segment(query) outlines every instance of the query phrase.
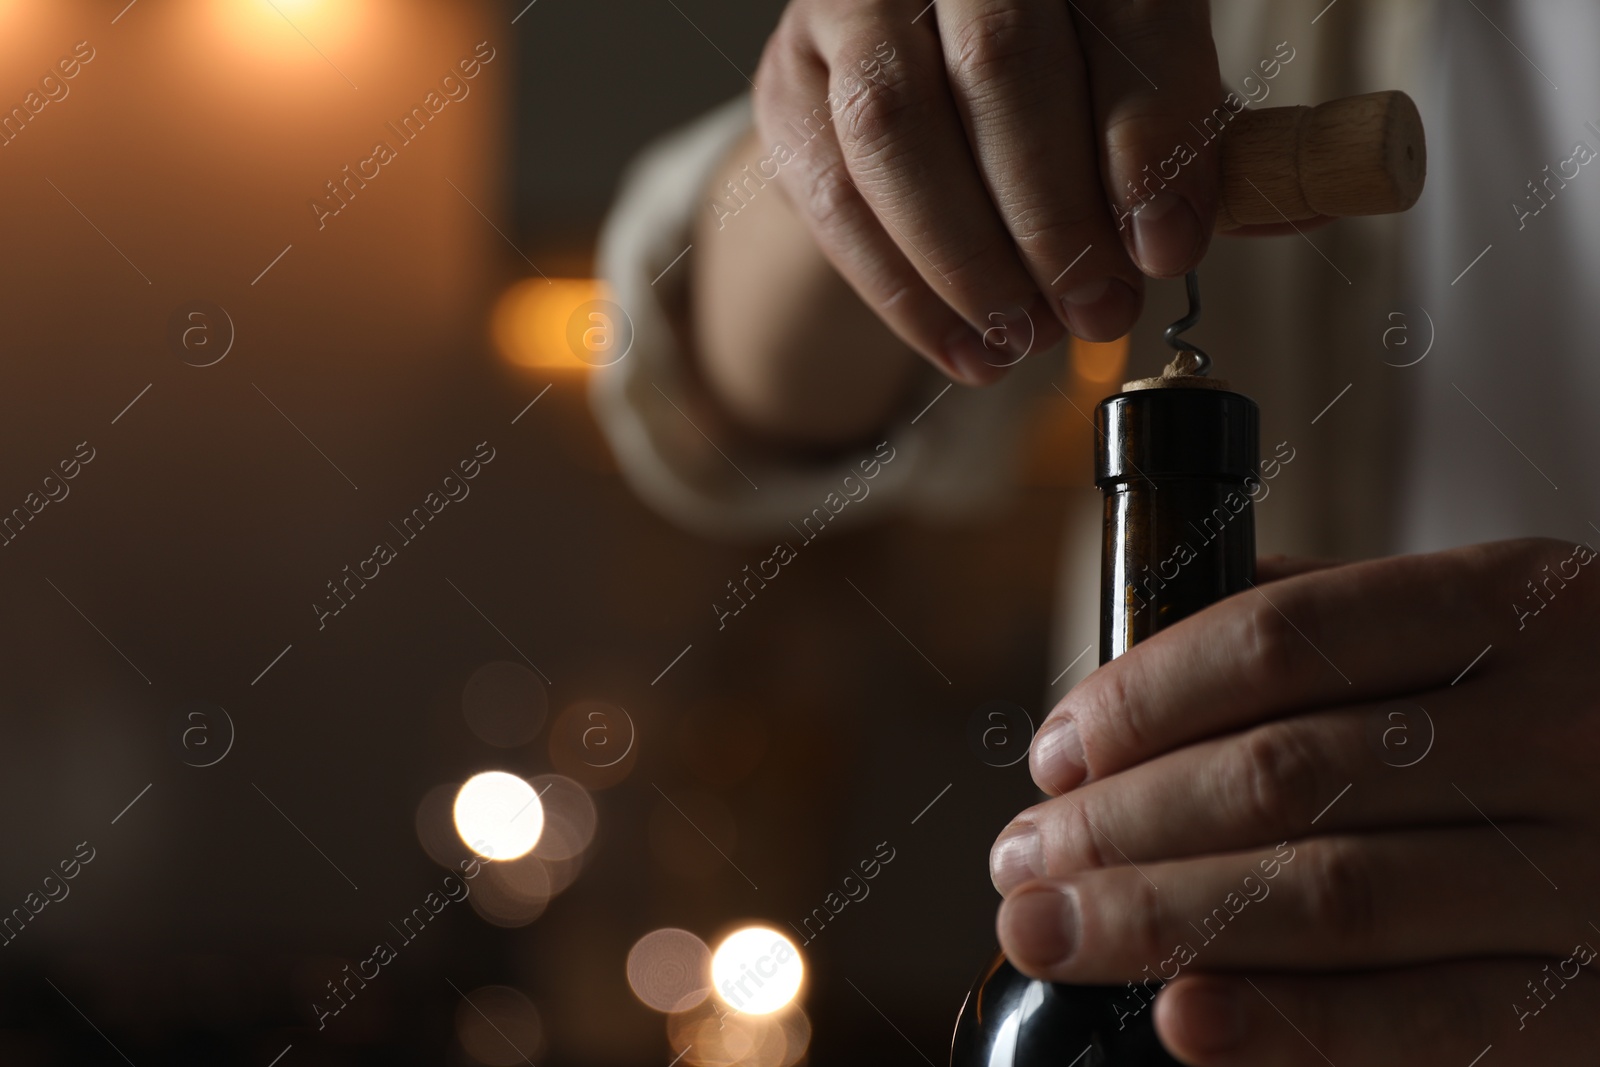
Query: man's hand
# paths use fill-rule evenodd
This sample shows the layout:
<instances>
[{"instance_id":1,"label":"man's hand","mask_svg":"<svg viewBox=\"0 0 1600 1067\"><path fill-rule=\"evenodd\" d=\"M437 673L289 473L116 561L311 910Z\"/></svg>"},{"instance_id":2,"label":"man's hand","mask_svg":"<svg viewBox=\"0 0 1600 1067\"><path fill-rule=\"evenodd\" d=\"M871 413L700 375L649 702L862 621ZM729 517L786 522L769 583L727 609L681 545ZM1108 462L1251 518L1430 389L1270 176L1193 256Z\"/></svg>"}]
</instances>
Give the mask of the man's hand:
<instances>
[{"instance_id":1,"label":"man's hand","mask_svg":"<svg viewBox=\"0 0 1600 1067\"><path fill-rule=\"evenodd\" d=\"M1219 170L1216 148L1202 148L1171 175L1175 145L1199 141L1197 132L1223 99L1206 0L938 0L792 0L768 45L756 76L755 109L760 141L772 150L761 177L778 180L823 253L869 306L909 345L957 379L976 385L994 381L1028 348L1043 349L1069 330L1087 340L1109 341L1130 329L1142 303L1142 275L1179 275L1199 262L1212 230ZM1165 162L1170 176L1151 178Z\"/></svg>"},{"instance_id":2,"label":"man's hand","mask_svg":"<svg viewBox=\"0 0 1600 1067\"><path fill-rule=\"evenodd\" d=\"M1024 812L998 838L990 865L1003 901L997 925L1005 952L1026 974L1068 982L1134 982L1126 1009L1140 1012L1161 981L1170 983L1152 1009L1166 1045L1189 1064L1469 1064L1491 1044L1495 1063L1592 1063L1600 1053L1600 788L1600 567L1589 547L1532 539L1309 571L1239 594L1157 635L1091 675L1054 708L1031 748L1033 778L1054 798Z\"/></svg>"}]
</instances>

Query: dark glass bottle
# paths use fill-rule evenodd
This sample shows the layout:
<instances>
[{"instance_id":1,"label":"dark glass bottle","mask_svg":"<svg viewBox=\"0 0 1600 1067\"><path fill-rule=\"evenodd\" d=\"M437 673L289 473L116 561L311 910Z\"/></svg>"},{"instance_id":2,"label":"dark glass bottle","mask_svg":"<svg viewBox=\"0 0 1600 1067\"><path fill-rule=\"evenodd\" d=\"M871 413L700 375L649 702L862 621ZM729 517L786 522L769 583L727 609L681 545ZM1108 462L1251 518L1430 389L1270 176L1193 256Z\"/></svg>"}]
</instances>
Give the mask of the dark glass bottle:
<instances>
[{"instance_id":1,"label":"dark glass bottle","mask_svg":"<svg viewBox=\"0 0 1600 1067\"><path fill-rule=\"evenodd\" d=\"M1209 378L1181 374L1131 383L1096 407L1095 483L1105 492L1101 595L1100 662L1105 664L1143 639L1253 582L1255 557L1253 499L1258 486L1259 418L1256 403ZM951 1067L1163 1067L1179 1063L1160 1046L1149 1005L1157 985L1137 982L1121 986L1075 986L1036 980L1020 974L1001 954L983 974L968 995L955 1030Z\"/></svg>"}]
</instances>

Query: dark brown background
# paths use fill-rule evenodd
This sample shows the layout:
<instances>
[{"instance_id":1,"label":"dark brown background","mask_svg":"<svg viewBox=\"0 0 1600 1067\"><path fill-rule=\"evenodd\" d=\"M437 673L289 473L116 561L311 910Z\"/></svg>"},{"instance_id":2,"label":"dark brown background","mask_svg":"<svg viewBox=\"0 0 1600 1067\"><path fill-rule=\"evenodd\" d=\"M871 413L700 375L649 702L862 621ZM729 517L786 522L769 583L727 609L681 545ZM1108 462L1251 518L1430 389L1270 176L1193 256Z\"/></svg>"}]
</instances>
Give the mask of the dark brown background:
<instances>
[{"instance_id":1,"label":"dark brown background","mask_svg":"<svg viewBox=\"0 0 1600 1067\"><path fill-rule=\"evenodd\" d=\"M670 1060L662 1020L628 993L622 962L636 937L669 924L712 937L740 920L797 921L881 840L897 849L872 891L806 948L813 1063L941 1061L960 998L994 943L985 859L992 836L1032 794L1024 767L986 767L966 743L968 717L986 699L1011 698L1040 718L1062 485L1087 472L1080 430L1046 423L1035 436L1032 485L1013 508L962 529L894 524L826 535L720 635L708 605L767 546L708 545L642 508L620 481L587 411L581 377L513 368L487 344L488 307L532 262L551 275L582 275L619 167L648 137L743 89L779 4L539 2L516 23L517 5L320 0L282 5L326 59L260 0L142 0L116 18L123 4L21 0L0 6L0 102L18 101L55 60L86 38L98 55L0 157L6 255L0 257L0 506L10 508L82 440L96 459L0 555L2 909L10 909L84 839L98 851L62 903L49 906L0 956L0 1062L121 1063L204 1062L305 1064L468 1062L452 1035L459 987L512 984L538 1005L545 1028L539 1063L636 1064ZM321 1035L307 1006L315 988L432 888L441 872L420 849L412 822L427 790L489 767L548 772L546 737L511 752L484 746L461 720L461 687L475 668L522 651L549 676L553 712L585 698L624 705L639 723L638 762L625 782L599 794L600 831L582 876L530 927L503 931L454 908ZM307 202L482 39L499 50L464 101L452 104L321 232ZM498 457L343 613L318 631L311 601L483 439ZM226 308L238 337L222 363L198 369L176 359L166 336L173 309L197 298ZM193 699L224 705L238 729L229 757L209 769L185 766L171 737L173 718ZM661 790L700 814L751 884L663 803ZM908 633L950 685L850 589L849 578ZM655 686L650 681L689 643L694 649ZM952 788L914 827L910 821L948 783Z\"/></svg>"}]
</instances>

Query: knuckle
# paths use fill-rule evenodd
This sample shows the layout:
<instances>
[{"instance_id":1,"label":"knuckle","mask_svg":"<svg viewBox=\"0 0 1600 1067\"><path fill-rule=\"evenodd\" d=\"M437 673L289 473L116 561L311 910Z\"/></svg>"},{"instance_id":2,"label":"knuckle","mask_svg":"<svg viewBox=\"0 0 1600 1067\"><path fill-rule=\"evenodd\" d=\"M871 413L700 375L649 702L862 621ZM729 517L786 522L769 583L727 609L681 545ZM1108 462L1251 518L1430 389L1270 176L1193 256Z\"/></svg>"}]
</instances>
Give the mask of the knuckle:
<instances>
[{"instance_id":1,"label":"knuckle","mask_svg":"<svg viewBox=\"0 0 1600 1067\"><path fill-rule=\"evenodd\" d=\"M1358 846L1350 842L1330 840L1303 846L1305 866L1302 870L1301 892L1305 919L1332 942L1358 947L1369 944L1376 928L1375 895L1371 862Z\"/></svg>"},{"instance_id":2,"label":"knuckle","mask_svg":"<svg viewBox=\"0 0 1600 1067\"><path fill-rule=\"evenodd\" d=\"M1124 868L1121 891L1114 895L1121 920L1122 929L1115 932L1119 939L1125 939L1138 958L1156 961L1168 954L1172 947L1172 938L1166 922L1159 895L1154 888L1133 870ZM1104 898L1113 894L1102 894Z\"/></svg>"},{"instance_id":3,"label":"knuckle","mask_svg":"<svg viewBox=\"0 0 1600 1067\"><path fill-rule=\"evenodd\" d=\"M1046 857L1046 869L1051 876L1061 876L1088 869L1100 869L1108 866L1092 821L1081 802L1066 797L1060 797L1048 803L1055 807L1054 818L1051 822L1053 840L1047 840Z\"/></svg>"},{"instance_id":4,"label":"knuckle","mask_svg":"<svg viewBox=\"0 0 1600 1067\"><path fill-rule=\"evenodd\" d=\"M925 254L944 278L955 299L973 305L981 321L983 299L979 294L994 293L997 279L1007 277L1009 250L1002 244L977 244L958 241L954 235L939 235L935 244L925 250Z\"/></svg>"},{"instance_id":5,"label":"knuckle","mask_svg":"<svg viewBox=\"0 0 1600 1067\"><path fill-rule=\"evenodd\" d=\"M950 47L953 74L971 88L981 91L995 81L1019 81L1021 76L1048 65L1055 38L1037 18L1019 5L998 5L977 13L960 25L952 36Z\"/></svg>"},{"instance_id":6,"label":"knuckle","mask_svg":"<svg viewBox=\"0 0 1600 1067\"><path fill-rule=\"evenodd\" d=\"M866 162L899 151L908 138L916 136L929 124L919 121L919 112L927 107L933 95L927 85L927 74L911 55L902 53L894 63L884 64L874 79L861 91L841 97L831 115L841 146ZM812 111L815 119L817 110L827 113L826 107Z\"/></svg>"},{"instance_id":7,"label":"knuckle","mask_svg":"<svg viewBox=\"0 0 1600 1067\"><path fill-rule=\"evenodd\" d=\"M843 161L836 161L813 174L804 194L803 203L804 211L819 232L829 232L848 220L859 200L859 195Z\"/></svg>"},{"instance_id":8,"label":"knuckle","mask_svg":"<svg viewBox=\"0 0 1600 1067\"><path fill-rule=\"evenodd\" d=\"M1008 226L1018 246L1028 255L1054 259L1064 255L1073 256L1081 248L1087 234L1101 221L1109 222L1109 216L1102 205L1067 204L1058 198L1055 202L1039 202L1021 205L1009 213Z\"/></svg>"},{"instance_id":9,"label":"knuckle","mask_svg":"<svg viewBox=\"0 0 1600 1067\"><path fill-rule=\"evenodd\" d=\"M1309 640L1290 620L1289 615L1267 599L1265 595L1259 593L1251 598L1240 622L1243 631L1238 646L1243 652L1243 667L1247 682L1255 684L1294 676L1305 663Z\"/></svg>"},{"instance_id":10,"label":"knuckle","mask_svg":"<svg viewBox=\"0 0 1600 1067\"><path fill-rule=\"evenodd\" d=\"M1146 752L1148 739L1132 700L1125 671L1103 669L1092 674L1073 691L1062 705L1077 725L1089 777L1102 777L1118 768L1131 756Z\"/></svg>"},{"instance_id":11,"label":"knuckle","mask_svg":"<svg viewBox=\"0 0 1600 1067\"><path fill-rule=\"evenodd\" d=\"M803 71L811 63L815 62L810 39L803 25L803 17L800 12L801 4L788 7L764 43L755 75L755 83L766 88L752 94L757 112L762 112L767 104L776 97L788 96L795 91Z\"/></svg>"},{"instance_id":12,"label":"knuckle","mask_svg":"<svg viewBox=\"0 0 1600 1067\"><path fill-rule=\"evenodd\" d=\"M1118 105L1105 121L1103 137L1107 148L1112 152L1136 158L1154 154L1159 158L1172 150L1171 138L1174 122L1172 117L1151 104L1128 100Z\"/></svg>"},{"instance_id":13,"label":"knuckle","mask_svg":"<svg viewBox=\"0 0 1600 1067\"><path fill-rule=\"evenodd\" d=\"M1316 813L1316 803L1322 796L1321 761L1312 746L1292 727L1282 724L1271 724L1246 734L1238 747L1234 776L1240 787L1228 791L1242 798L1252 830L1266 830L1271 837L1291 832L1304 826Z\"/></svg>"}]
</instances>

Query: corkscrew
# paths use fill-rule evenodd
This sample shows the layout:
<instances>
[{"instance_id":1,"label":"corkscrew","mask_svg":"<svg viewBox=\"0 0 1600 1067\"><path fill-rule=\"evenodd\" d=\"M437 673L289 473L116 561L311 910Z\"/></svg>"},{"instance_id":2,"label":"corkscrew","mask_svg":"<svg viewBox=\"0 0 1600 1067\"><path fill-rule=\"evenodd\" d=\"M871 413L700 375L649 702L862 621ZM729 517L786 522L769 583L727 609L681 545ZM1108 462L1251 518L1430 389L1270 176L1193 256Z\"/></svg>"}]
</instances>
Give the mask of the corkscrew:
<instances>
[{"instance_id":1,"label":"corkscrew","mask_svg":"<svg viewBox=\"0 0 1600 1067\"><path fill-rule=\"evenodd\" d=\"M1425 146L1420 117L1412 101L1404 93L1388 91L1334 100L1315 107L1289 107L1240 111L1223 141L1222 177L1215 229L1220 233L1243 226L1303 221L1317 218L1391 213L1408 209L1419 197L1425 176ZM1213 364L1209 354L1181 335L1198 323L1202 309L1196 272L1190 271L1185 278L1189 312L1166 328L1163 340L1178 353L1168 375L1207 376Z\"/></svg>"},{"instance_id":2,"label":"corkscrew","mask_svg":"<svg viewBox=\"0 0 1600 1067\"><path fill-rule=\"evenodd\" d=\"M1211 360L1208 354L1191 341L1181 338L1182 334L1197 324L1202 311L1199 291L1197 271L1189 271L1186 276L1185 281L1189 312L1166 328L1163 335L1165 342L1177 352L1180 359L1186 352L1195 358L1183 369L1183 373L1199 376L1206 376L1211 368Z\"/></svg>"}]
</instances>

